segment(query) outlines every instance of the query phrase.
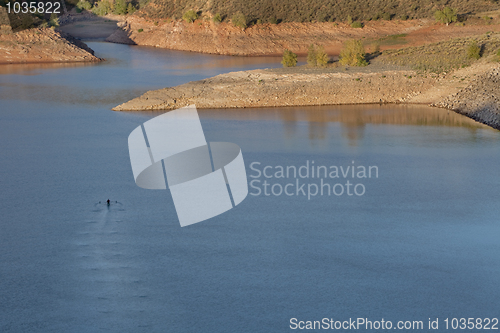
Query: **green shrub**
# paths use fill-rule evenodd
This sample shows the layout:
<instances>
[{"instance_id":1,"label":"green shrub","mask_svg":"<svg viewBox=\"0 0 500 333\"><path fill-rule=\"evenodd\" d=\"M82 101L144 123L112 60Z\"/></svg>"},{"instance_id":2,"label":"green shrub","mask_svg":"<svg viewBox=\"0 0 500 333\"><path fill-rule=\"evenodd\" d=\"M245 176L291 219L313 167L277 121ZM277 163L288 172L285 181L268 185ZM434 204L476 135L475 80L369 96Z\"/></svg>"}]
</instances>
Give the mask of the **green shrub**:
<instances>
[{"instance_id":1,"label":"green shrub","mask_svg":"<svg viewBox=\"0 0 500 333\"><path fill-rule=\"evenodd\" d=\"M317 58L315 46L312 44L311 44L308 49L307 60L308 65L312 66L316 66Z\"/></svg>"},{"instance_id":2,"label":"green shrub","mask_svg":"<svg viewBox=\"0 0 500 333\"><path fill-rule=\"evenodd\" d=\"M389 13L383 13L382 15L382 19L388 21L390 21L392 17L393 16Z\"/></svg>"},{"instance_id":3,"label":"green shrub","mask_svg":"<svg viewBox=\"0 0 500 333\"><path fill-rule=\"evenodd\" d=\"M297 55L294 53L288 50L285 50L283 55L282 62L281 62L284 67L293 67L297 65Z\"/></svg>"},{"instance_id":4,"label":"green shrub","mask_svg":"<svg viewBox=\"0 0 500 333\"><path fill-rule=\"evenodd\" d=\"M278 24L278 19L277 21L276 17L272 17L269 19L269 23L274 24Z\"/></svg>"},{"instance_id":5,"label":"green shrub","mask_svg":"<svg viewBox=\"0 0 500 333\"><path fill-rule=\"evenodd\" d=\"M481 56L481 48L478 44L478 43L474 41L475 42L470 43L467 49L467 56L469 59L473 59L478 60Z\"/></svg>"},{"instance_id":6,"label":"green shrub","mask_svg":"<svg viewBox=\"0 0 500 333\"><path fill-rule=\"evenodd\" d=\"M319 46L317 50L316 51L316 66L320 67L324 67L328 64L329 58L325 51L323 46Z\"/></svg>"},{"instance_id":7,"label":"green shrub","mask_svg":"<svg viewBox=\"0 0 500 333\"><path fill-rule=\"evenodd\" d=\"M114 14L121 15L123 15L127 13L127 4L125 0L115 0L114 7Z\"/></svg>"},{"instance_id":8,"label":"green shrub","mask_svg":"<svg viewBox=\"0 0 500 333\"><path fill-rule=\"evenodd\" d=\"M133 14L136 10L136 9L132 3L129 3L127 7L127 13L129 14Z\"/></svg>"},{"instance_id":9,"label":"green shrub","mask_svg":"<svg viewBox=\"0 0 500 333\"><path fill-rule=\"evenodd\" d=\"M380 52L380 43L379 41L375 41L377 42L372 43L371 48L371 53L374 54L379 54Z\"/></svg>"},{"instance_id":10,"label":"green shrub","mask_svg":"<svg viewBox=\"0 0 500 333\"><path fill-rule=\"evenodd\" d=\"M409 16L408 18L408 15L403 15L399 18L404 21L408 20Z\"/></svg>"},{"instance_id":11,"label":"green shrub","mask_svg":"<svg viewBox=\"0 0 500 333\"><path fill-rule=\"evenodd\" d=\"M449 7L445 7L443 10L439 10L434 13L435 20L441 23L445 23L446 25L450 25L448 24L457 21L457 10Z\"/></svg>"},{"instance_id":12,"label":"green shrub","mask_svg":"<svg viewBox=\"0 0 500 333\"><path fill-rule=\"evenodd\" d=\"M344 43L343 48L340 53L340 58L339 62L343 65L356 66L364 66L369 65L365 58L366 54L361 40L349 40Z\"/></svg>"},{"instance_id":13,"label":"green shrub","mask_svg":"<svg viewBox=\"0 0 500 333\"><path fill-rule=\"evenodd\" d=\"M353 28L363 28L363 24L361 22L357 21L356 21L352 23L351 26Z\"/></svg>"},{"instance_id":14,"label":"green shrub","mask_svg":"<svg viewBox=\"0 0 500 333\"><path fill-rule=\"evenodd\" d=\"M485 23L487 24L491 24L492 18L488 16L483 16L482 18Z\"/></svg>"},{"instance_id":15,"label":"green shrub","mask_svg":"<svg viewBox=\"0 0 500 333\"><path fill-rule=\"evenodd\" d=\"M75 7L76 14L77 13L81 13L82 11L82 9L77 7Z\"/></svg>"},{"instance_id":16,"label":"green shrub","mask_svg":"<svg viewBox=\"0 0 500 333\"><path fill-rule=\"evenodd\" d=\"M76 8L82 10L86 10L88 11L92 9L92 5L89 1L83 0L81 0L76 4Z\"/></svg>"},{"instance_id":17,"label":"green shrub","mask_svg":"<svg viewBox=\"0 0 500 333\"><path fill-rule=\"evenodd\" d=\"M143 31L142 27L141 29L138 29L139 34L140 33L143 32Z\"/></svg>"},{"instance_id":18,"label":"green shrub","mask_svg":"<svg viewBox=\"0 0 500 333\"><path fill-rule=\"evenodd\" d=\"M217 23L221 23L222 21L222 17L221 17L220 13L216 13L218 14L215 14L213 18L213 22Z\"/></svg>"},{"instance_id":19,"label":"green shrub","mask_svg":"<svg viewBox=\"0 0 500 333\"><path fill-rule=\"evenodd\" d=\"M193 23L198 17L197 13L193 10L192 9L187 11L183 14L182 19L187 23Z\"/></svg>"},{"instance_id":20,"label":"green shrub","mask_svg":"<svg viewBox=\"0 0 500 333\"><path fill-rule=\"evenodd\" d=\"M500 62L500 49L499 49L496 54L494 59L495 61Z\"/></svg>"},{"instance_id":21,"label":"green shrub","mask_svg":"<svg viewBox=\"0 0 500 333\"><path fill-rule=\"evenodd\" d=\"M59 18L58 18L56 13L52 13L50 17L49 24L52 27L59 27Z\"/></svg>"},{"instance_id":22,"label":"green shrub","mask_svg":"<svg viewBox=\"0 0 500 333\"><path fill-rule=\"evenodd\" d=\"M347 19L347 24L351 25L353 22L353 20L350 14L349 16L348 14Z\"/></svg>"},{"instance_id":23,"label":"green shrub","mask_svg":"<svg viewBox=\"0 0 500 333\"><path fill-rule=\"evenodd\" d=\"M112 7L109 1L107 0L103 0L105 1L100 1L96 3L92 10L93 13L99 16L103 16L106 15L111 12Z\"/></svg>"},{"instance_id":24,"label":"green shrub","mask_svg":"<svg viewBox=\"0 0 500 333\"><path fill-rule=\"evenodd\" d=\"M231 21L234 26L244 29L247 27L247 20L243 13L239 12L237 12L231 17Z\"/></svg>"}]
</instances>

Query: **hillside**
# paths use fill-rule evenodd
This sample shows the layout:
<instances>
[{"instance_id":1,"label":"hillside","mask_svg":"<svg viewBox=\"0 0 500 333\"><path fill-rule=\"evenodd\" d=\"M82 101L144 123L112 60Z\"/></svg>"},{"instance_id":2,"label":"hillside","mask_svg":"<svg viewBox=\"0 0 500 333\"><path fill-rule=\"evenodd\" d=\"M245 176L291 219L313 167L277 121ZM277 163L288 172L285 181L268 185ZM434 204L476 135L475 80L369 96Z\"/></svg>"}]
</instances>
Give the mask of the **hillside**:
<instances>
[{"instance_id":1,"label":"hillside","mask_svg":"<svg viewBox=\"0 0 500 333\"><path fill-rule=\"evenodd\" d=\"M394 19L431 18L436 10L448 6L457 9L459 14L475 13L485 11L499 9L499 0L414 0L410 1L398 0L284 0L277 1L269 0L235 0L231 1L221 0L152 0L136 14L146 18L170 18L179 19L188 10L192 9L198 12L198 15L210 17L219 14L222 20L229 20L236 12L242 12L245 16L248 23L255 23L259 20L263 23L296 22L324 22L347 21L349 16L354 20L361 20L365 21L383 19L387 20Z\"/></svg>"},{"instance_id":2,"label":"hillside","mask_svg":"<svg viewBox=\"0 0 500 333\"><path fill-rule=\"evenodd\" d=\"M95 62L103 60L95 56L93 51L84 43L75 39L70 36L52 29L34 28L24 30L19 32L0 35L0 64L19 63L36 63L59 62Z\"/></svg>"}]
</instances>

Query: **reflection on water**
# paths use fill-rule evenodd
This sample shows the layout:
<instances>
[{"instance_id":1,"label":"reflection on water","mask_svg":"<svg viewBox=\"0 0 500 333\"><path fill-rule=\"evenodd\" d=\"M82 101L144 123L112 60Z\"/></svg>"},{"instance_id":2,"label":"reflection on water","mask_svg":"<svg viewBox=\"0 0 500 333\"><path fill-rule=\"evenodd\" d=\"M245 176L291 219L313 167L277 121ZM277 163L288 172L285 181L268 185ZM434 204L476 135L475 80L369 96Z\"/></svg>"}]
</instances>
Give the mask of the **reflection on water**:
<instances>
[{"instance_id":1,"label":"reflection on water","mask_svg":"<svg viewBox=\"0 0 500 333\"><path fill-rule=\"evenodd\" d=\"M296 129L295 122L308 122L309 140L324 140L327 136L327 123L340 123L343 135L351 145L356 145L359 140L363 138L367 124L376 125L400 125L423 126L456 127L463 127L472 130L490 128L469 118L447 110L417 105L344 105L342 106L294 107L274 109L263 108L253 109L219 110L214 109L208 110L199 110L202 115L209 118L243 120L282 120L287 134L291 137Z\"/></svg>"},{"instance_id":2,"label":"reflection on water","mask_svg":"<svg viewBox=\"0 0 500 333\"><path fill-rule=\"evenodd\" d=\"M224 109L198 109L201 118L226 120L247 121L272 121L279 122L283 125L284 135L289 139L296 137L298 129L297 123L307 123L309 141L315 142L326 140L328 136L328 125L332 123L340 123L342 136L347 139L350 145L356 146L363 137L368 125L395 125L447 127L458 127L467 128L472 134L478 129L493 129L464 116L448 110L419 105L397 105L393 104L383 105L356 105L268 108ZM145 112L131 112L129 113L141 114L147 117L154 117L163 112Z\"/></svg>"},{"instance_id":3,"label":"reflection on water","mask_svg":"<svg viewBox=\"0 0 500 333\"><path fill-rule=\"evenodd\" d=\"M36 75L40 74L39 70L52 69L68 68L81 67L85 67L94 66L98 64L97 62L90 62L92 63L84 62L73 62L69 63L41 63L19 64L0 64L0 75L5 74L15 74L32 75Z\"/></svg>"},{"instance_id":4,"label":"reflection on water","mask_svg":"<svg viewBox=\"0 0 500 333\"><path fill-rule=\"evenodd\" d=\"M367 124L387 124L402 125L425 126L444 126L478 128L486 128L488 127L468 118L447 110L418 105L400 105L388 104L382 105L375 104L371 105L353 105L331 106L296 107L271 108L227 109L213 109L199 110L200 114L207 118L243 120L275 120L279 119L289 122L301 121L325 123L332 122L339 122L351 126L363 127Z\"/></svg>"}]
</instances>

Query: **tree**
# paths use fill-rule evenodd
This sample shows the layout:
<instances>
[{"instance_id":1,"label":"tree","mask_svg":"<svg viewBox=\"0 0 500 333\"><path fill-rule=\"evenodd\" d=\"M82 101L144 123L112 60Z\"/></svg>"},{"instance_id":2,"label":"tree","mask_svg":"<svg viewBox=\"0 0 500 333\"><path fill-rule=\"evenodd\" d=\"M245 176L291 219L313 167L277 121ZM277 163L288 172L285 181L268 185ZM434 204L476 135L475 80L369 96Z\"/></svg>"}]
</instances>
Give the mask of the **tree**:
<instances>
[{"instance_id":1,"label":"tree","mask_svg":"<svg viewBox=\"0 0 500 333\"><path fill-rule=\"evenodd\" d=\"M127 13L127 4L125 0L115 0L114 7L114 14L121 15L123 15Z\"/></svg>"},{"instance_id":2,"label":"tree","mask_svg":"<svg viewBox=\"0 0 500 333\"><path fill-rule=\"evenodd\" d=\"M308 65L312 66L316 66L317 60L315 45L311 44L308 49L307 60Z\"/></svg>"},{"instance_id":3,"label":"tree","mask_svg":"<svg viewBox=\"0 0 500 333\"><path fill-rule=\"evenodd\" d=\"M322 67L326 66L329 60L329 58L325 51L323 46L320 46L316 47L315 45L311 44L308 49L307 60L308 65L314 67Z\"/></svg>"},{"instance_id":4,"label":"tree","mask_svg":"<svg viewBox=\"0 0 500 333\"><path fill-rule=\"evenodd\" d=\"M187 11L183 14L182 19L187 23L193 23L198 17L197 13L193 10L192 9Z\"/></svg>"},{"instance_id":5,"label":"tree","mask_svg":"<svg viewBox=\"0 0 500 333\"><path fill-rule=\"evenodd\" d=\"M127 9L127 13L129 14L133 14L136 10L136 8L131 4L133 3L128 3Z\"/></svg>"},{"instance_id":6,"label":"tree","mask_svg":"<svg viewBox=\"0 0 500 333\"><path fill-rule=\"evenodd\" d=\"M323 46L319 46L317 50L316 51L316 66L322 67L326 66L329 60L329 58L325 51Z\"/></svg>"},{"instance_id":7,"label":"tree","mask_svg":"<svg viewBox=\"0 0 500 333\"><path fill-rule=\"evenodd\" d=\"M369 65L365 58L366 54L361 40L349 40L344 43L344 46L340 54L340 58L339 62L343 65L356 66L364 66Z\"/></svg>"},{"instance_id":8,"label":"tree","mask_svg":"<svg viewBox=\"0 0 500 333\"><path fill-rule=\"evenodd\" d=\"M77 5L75 6L81 10L85 10L89 11L92 7L92 4L88 1L84 0L80 0L77 4Z\"/></svg>"},{"instance_id":9,"label":"tree","mask_svg":"<svg viewBox=\"0 0 500 333\"><path fill-rule=\"evenodd\" d=\"M435 18L438 22L445 23L448 27L449 23L456 22L457 20L457 10L449 7L445 7L443 10L439 10L434 13Z\"/></svg>"},{"instance_id":10,"label":"tree","mask_svg":"<svg viewBox=\"0 0 500 333\"><path fill-rule=\"evenodd\" d=\"M104 0L102 1L96 2L94 7L92 8L92 12L97 15L102 16L106 15L106 14L110 13L112 8L110 3L108 0Z\"/></svg>"},{"instance_id":11,"label":"tree","mask_svg":"<svg viewBox=\"0 0 500 333\"><path fill-rule=\"evenodd\" d=\"M283 56L282 62L281 62L284 67L293 67L297 65L297 55L294 53L288 50L285 50Z\"/></svg>"}]
</instances>

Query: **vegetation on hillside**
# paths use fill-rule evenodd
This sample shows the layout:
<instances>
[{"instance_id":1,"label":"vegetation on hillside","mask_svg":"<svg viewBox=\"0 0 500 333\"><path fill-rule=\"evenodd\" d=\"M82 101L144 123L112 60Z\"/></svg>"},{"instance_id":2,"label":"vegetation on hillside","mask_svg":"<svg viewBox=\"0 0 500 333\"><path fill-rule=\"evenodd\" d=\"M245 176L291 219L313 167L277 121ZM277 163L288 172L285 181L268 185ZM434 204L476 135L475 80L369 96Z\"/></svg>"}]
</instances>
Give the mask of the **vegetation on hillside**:
<instances>
[{"instance_id":1,"label":"vegetation on hillside","mask_svg":"<svg viewBox=\"0 0 500 333\"><path fill-rule=\"evenodd\" d=\"M240 12L245 16L247 24L254 24L259 20L263 23L298 22L347 22L350 16L350 24L356 21L427 18L432 18L437 10L442 11L446 6L455 9L462 14L498 9L500 5L498 0L489 1L481 0L414 0L410 1L396 0L298 0L235 0L231 1L221 0L151 0L149 4L140 10L140 15L155 18L180 18L187 10L194 9L203 16L213 17L218 13L223 21L229 21L236 13Z\"/></svg>"},{"instance_id":2,"label":"vegetation on hillside","mask_svg":"<svg viewBox=\"0 0 500 333\"><path fill-rule=\"evenodd\" d=\"M366 58L366 54L361 40L349 40L345 42L343 47L340 53L339 60L340 64L344 65L353 66L364 66L368 65Z\"/></svg>"},{"instance_id":3,"label":"vegetation on hillside","mask_svg":"<svg viewBox=\"0 0 500 333\"><path fill-rule=\"evenodd\" d=\"M183 14L182 18L185 22L190 23L194 22L198 17L198 15L194 10L190 9Z\"/></svg>"},{"instance_id":4,"label":"vegetation on hillside","mask_svg":"<svg viewBox=\"0 0 500 333\"><path fill-rule=\"evenodd\" d=\"M456 22L457 20L457 10L449 7L445 7L445 8L441 10L437 10L434 14L435 19L439 22L449 25L449 23Z\"/></svg>"},{"instance_id":5,"label":"vegetation on hillside","mask_svg":"<svg viewBox=\"0 0 500 333\"><path fill-rule=\"evenodd\" d=\"M468 66L482 57L496 56L495 54L500 47L500 33L494 33L467 38L457 38L446 41L415 47L409 47L396 50L387 50L376 60L385 63L411 67L417 70L439 73L446 72L450 70Z\"/></svg>"}]
</instances>

